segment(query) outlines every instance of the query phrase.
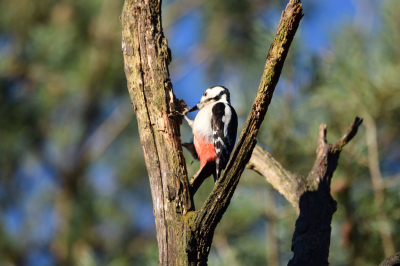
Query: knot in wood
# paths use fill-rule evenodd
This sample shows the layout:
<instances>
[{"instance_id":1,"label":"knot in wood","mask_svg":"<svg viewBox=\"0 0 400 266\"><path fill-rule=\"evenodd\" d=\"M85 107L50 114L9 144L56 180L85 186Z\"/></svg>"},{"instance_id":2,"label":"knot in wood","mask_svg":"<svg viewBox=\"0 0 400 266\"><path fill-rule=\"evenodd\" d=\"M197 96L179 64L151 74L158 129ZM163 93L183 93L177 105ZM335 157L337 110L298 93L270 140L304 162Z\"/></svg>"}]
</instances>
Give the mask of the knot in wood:
<instances>
[{"instance_id":1,"label":"knot in wood","mask_svg":"<svg viewBox=\"0 0 400 266\"><path fill-rule=\"evenodd\" d=\"M259 104L255 104L254 107L253 112L253 116L257 119L259 118L260 114L261 108Z\"/></svg>"}]
</instances>

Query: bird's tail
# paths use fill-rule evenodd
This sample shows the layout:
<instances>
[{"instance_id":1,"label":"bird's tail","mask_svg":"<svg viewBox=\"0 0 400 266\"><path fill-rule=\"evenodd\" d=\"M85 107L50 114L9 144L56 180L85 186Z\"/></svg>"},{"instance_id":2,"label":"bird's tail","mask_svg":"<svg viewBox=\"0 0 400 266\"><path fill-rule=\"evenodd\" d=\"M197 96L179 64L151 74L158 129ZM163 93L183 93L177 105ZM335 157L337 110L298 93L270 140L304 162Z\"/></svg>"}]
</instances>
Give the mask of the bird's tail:
<instances>
[{"instance_id":1,"label":"bird's tail","mask_svg":"<svg viewBox=\"0 0 400 266\"><path fill-rule=\"evenodd\" d=\"M222 166L219 159L217 159L216 162L215 173L213 173L214 181L214 183L216 183L218 179L219 179L223 169L222 170Z\"/></svg>"}]
</instances>

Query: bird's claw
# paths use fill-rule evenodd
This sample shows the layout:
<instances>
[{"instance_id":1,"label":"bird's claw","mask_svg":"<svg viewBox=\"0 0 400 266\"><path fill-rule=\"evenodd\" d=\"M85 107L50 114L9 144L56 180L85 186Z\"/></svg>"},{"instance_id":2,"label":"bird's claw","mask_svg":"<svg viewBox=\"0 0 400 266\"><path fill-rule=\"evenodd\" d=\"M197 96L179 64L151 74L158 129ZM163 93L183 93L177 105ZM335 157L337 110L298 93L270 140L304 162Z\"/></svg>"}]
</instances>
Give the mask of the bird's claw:
<instances>
[{"instance_id":1,"label":"bird's claw","mask_svg":"<svg viewBox=\"0 0 400 266\"><path fill-rule=\"evenodd\" d=\"M186 116L189 111L189 109L188 108L184 108L185 110L181 113L177 111L175 111L176 113L182 116Z\"/></svg>"},{"instance_id":2,"label":"bird's claw","mask_svg":"<svg viewBox=\"0 0 400 266\"><path fill-rule=\"evenodd\" d=\"M175 113L181 116L183 116L183 114L177 111L174 111Z\"/></svg>"}]
</instances>

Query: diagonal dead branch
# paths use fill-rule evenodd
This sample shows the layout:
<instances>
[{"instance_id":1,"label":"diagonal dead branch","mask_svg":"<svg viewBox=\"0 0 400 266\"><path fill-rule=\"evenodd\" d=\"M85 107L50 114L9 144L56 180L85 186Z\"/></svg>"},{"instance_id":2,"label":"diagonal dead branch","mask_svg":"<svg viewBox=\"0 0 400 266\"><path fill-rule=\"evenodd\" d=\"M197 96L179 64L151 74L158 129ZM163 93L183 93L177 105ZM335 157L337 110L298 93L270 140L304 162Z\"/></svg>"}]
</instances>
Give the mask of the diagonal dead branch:
<instances>
[{"instance_id":1,"label":"diagonal dead branch","mask_svg":"<svg viewBox=\"0 0 400 266\"><path fill-rule=\"evenodd\" d=\"M251 169L257 172L261 175L264 176L269 183L292 204L298 215L300 211L298 204L299 202L299 197L306 188L306 183L303 177L297 174L294 174L284 169L280 163L276 161L270 153L262 147L258 145L256 145L251 158L248 164L247 163L247 168Z\"/></svg>"},{"instance_id":2,"label":"diagonal dead branch","mask_svg":"<svg viewBox=\"0 0 400 266\"><path fill-rule=\"evenodd\" d=\"M215 164L211 163L213 164L207 164L202 167L195 173L193 177L190 181L190 192L193 197L197 191L206 178L207 178L213 173L215 168Z\"/></svg>"},{"instance_id":3,"label":"diagonal dead branch","mask_svg":"<svg viewBox=\"0 0 400 266\"><path fill-rule=\"evenodd\" d=\"M226 170L217 183L213 191L202 207L202 209L197 212L194 223L194 227L200 235L202 240L198 248L201 251L197 254L207 254L210 246L215 228L228 206L244 169L251 156L253 150L256 144L256 137L260 126L263 120L271 101L274 90L279 79L282 68L290 46L299 25L300 21L303 16L302 11L302 5L300 0L291 0L282 14L280 22L275 36L267 55L267 60L256 97L238 142L227 165Z\"/></svg>"}]
</instances>

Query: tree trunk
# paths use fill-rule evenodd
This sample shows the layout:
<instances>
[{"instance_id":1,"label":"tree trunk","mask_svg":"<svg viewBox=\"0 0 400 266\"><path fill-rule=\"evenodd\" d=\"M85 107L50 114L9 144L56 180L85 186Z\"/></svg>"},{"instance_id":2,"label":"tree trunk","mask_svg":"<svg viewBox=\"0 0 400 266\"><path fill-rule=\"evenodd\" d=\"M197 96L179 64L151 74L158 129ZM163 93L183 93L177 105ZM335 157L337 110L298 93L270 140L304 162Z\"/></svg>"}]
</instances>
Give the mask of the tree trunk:
<instances>
[{"instance_id":1,"label":"tree trunk","mask_svg":"<svg viewBox=\"0 0 400 266\"><path fill-rule=\"evenodd\" d=\"M124 56L124 68L127 80L129 92L138 122L139 132L150 181L157 234L159 254L159 265L188 265L186 233L186 228L184 219L186 214L194 208L190 197L186 166L185 160L183 156L180 138L179 121L173 114L179 104L173 93L167 66L172 58L161 26L161 3L157 1L140 1L126 0L121 18L123 28L122 37L122 48Z\"/></svg>"}]
</instances>

